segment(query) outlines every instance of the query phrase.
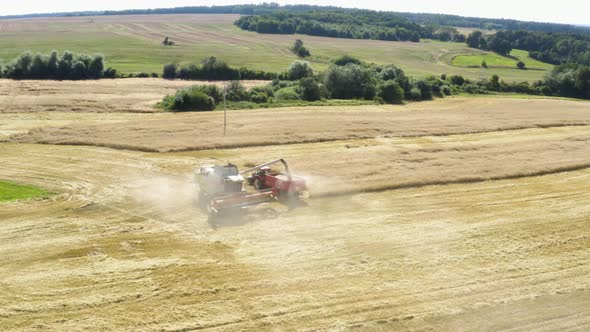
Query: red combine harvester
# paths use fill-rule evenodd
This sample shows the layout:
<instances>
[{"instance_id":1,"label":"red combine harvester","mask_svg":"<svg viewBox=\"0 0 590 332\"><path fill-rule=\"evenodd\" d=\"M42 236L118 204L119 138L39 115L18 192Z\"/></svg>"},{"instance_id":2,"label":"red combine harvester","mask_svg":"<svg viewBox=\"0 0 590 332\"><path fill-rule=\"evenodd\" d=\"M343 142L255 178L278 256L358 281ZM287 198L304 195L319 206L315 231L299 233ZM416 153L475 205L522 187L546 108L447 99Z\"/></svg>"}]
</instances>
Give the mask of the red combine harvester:
<instances>
[{"instance_id":1,"label":"red combine harvester","mask_svg":"<svg viewBox=\"0 0 590 332\"><path fill-rule=\"evenodd\" d=\"M308 186L303 178L292 175L288 165L284 159L279 159L239 172L236 165L230 164L223 166L204 166L195 172L195 187L198 187L198 204L212 214L217 214L221 212L258 204L275 200L285 203L294 200L299 200L306 191ZM247 184L254 187L256 191L248 191L243 188L244 175L248 173L252 173L247 179ZM285 172L272 172L270 166L279 163L283 164Z\"/></svg>"}]
</instances>

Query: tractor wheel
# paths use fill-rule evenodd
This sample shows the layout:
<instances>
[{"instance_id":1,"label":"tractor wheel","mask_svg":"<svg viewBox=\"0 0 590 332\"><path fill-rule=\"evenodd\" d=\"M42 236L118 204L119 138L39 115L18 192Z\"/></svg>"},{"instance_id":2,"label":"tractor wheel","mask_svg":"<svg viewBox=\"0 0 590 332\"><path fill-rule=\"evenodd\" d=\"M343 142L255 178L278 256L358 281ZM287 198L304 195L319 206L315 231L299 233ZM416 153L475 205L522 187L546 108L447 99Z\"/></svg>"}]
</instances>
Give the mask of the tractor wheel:
<instances>
[{"instance_id":1,"label":"tractor wheel","mask_svg":"<svg viewBox=\"0 0 590 332\"><path fill-rule=\"evenodd\" d=\"M261 190L265 187L264 186L261 179L257 178L256 178L254 182L254 185L255 189L260 190Z\"/></svg>"}]
</instances>

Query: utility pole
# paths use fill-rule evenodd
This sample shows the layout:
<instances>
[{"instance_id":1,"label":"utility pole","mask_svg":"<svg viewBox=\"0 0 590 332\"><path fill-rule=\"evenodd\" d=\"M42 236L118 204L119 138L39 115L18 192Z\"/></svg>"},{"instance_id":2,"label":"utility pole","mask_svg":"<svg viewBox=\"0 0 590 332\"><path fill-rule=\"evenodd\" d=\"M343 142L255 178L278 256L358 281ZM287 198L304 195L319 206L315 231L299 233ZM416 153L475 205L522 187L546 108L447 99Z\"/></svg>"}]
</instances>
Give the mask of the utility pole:
<instances>
[{"instance_id":1,"label":"utility pole","mask_svg":"<svg viewBox=\"0 0 590 332\"><path fill-rule=\"evenodd\" d=\"M227 119L227 114L226 97L227 85L228 81L224 82L223 96L224 104L224 120L223 133L224 137L226 135Z\"/></svg>"}]
</instances>

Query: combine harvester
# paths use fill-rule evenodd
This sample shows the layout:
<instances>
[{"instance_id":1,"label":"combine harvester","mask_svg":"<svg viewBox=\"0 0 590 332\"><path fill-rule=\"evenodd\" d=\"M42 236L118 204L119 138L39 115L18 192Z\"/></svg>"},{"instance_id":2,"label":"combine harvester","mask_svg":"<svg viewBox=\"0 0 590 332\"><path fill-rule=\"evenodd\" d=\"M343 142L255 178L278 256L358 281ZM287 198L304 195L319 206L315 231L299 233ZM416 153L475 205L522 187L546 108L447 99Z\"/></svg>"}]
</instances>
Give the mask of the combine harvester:
<instances>
[{"instance_id":1,"label":"combine harvester","mask_svg":"<svg viewBox=\"0 0 590 332\"><path fill-rule=\"evenodd\" d=\"M194 174L194 180L198 205L213 215L232 210L276 200L283 203L289 203L300 200L305 194L307 190L306 182L303 178L292 175L287 162L283 159L279 159L239 172L237 166L232 164L200 167ZM272 172L270 165L282 163L285 169L283 173ZM250 173L246 183L256 190L247 191L244 187L244 175Z\"/></svg>"}]
</instances>

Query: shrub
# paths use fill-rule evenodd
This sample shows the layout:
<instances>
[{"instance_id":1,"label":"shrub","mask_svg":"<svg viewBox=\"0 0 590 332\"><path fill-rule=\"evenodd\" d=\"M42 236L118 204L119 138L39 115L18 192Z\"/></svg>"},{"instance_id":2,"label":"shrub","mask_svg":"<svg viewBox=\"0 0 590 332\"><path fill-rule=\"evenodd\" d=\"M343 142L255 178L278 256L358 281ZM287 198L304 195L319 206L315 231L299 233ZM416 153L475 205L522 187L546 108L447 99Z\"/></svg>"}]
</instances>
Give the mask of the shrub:
<instances>
[{"instance_id":1,"label":"shrub","mask_svg":"<svg viewBox=\"0 0 590 332\"><path fill-rule=\"evenodd\" d=\"M281 76L275 73L248 69L243 67L238 69L230 67L227 63L221 61L214 57L205 58L200 65L191 64L180 68L174 64L168 64L164 66L162 78L171 79L177 78L187 80L228 80L251 79L260 79L267 80L274 79Z\"/></svg>"},{"instance_id":2,"label":"shrub","mask_svg":"<svg viewBox=\"0 0 590 332\"><path fill-rule=\"evenodd\" d=\"M294 61L289 67L287 71L287 75L290 80L297 80L313 75L313 71L311 67L308 62L304 61Z\"/></svg>"},{"instance_id":3,"label":"shrub","mask_svg":"<svg viewBox=\"0 0 590 332\"><path fill-rule=\"evenodd\" d=\"M175 79L177 75L177 65L172 63L164 66L163 71L163 73L162 77L166 79Z\"/></svg>"},{"instance_id":4,"label":"shrub","mask_svg":"<svg viewBox=\"0 0 590 332\"><path fill-rule=\"evenodd\" d=\"M465 84L462 88L466 93L473 94L487 94L487 90L482 88L475 84L470 84Z\"/></svg>"},{"instance_id":5,"label":"shrub","mask_svg":"<svg viewBox=\"0 0 590 332\"><path fill-rule=\"evenodd\" d=\"M421 91L419 88L415 87L411 88L411 89L409 93L409 96L411 100L421 100Z\"/></svg>"},{"instance_id":6,"label":"shrub","mask_svg":"<svg viewBox=\"0 0 590 332\"><path fill-rule=\"evenodd\" d=\"M212 97L216 104L217 104L223 101L223 94L221 90L218 86L213 84L208 84L210 85L200 85L194 86L190 88L204 93L209 96Z\"/></svg>"},{"instance_id":7,"label":"shrub","mask_svg":"<svg viewBox=\"0 0 590 332\"><path fill-rule=\"evenodd\" d=\"M294 84L294 82L290 81L283 81L278 79L274 79L271 85L275 91L276 90L286 87L295 85Z\"/></svg>"},{"instance_id":8,"label":"shrub","mask_svg":"<svg viewBox=\"0 0 590 332\"><path fill-rule=\"evenodd\" d=\"M149 78L150 76L150 74L143 72L138 74L137 73L136 77L141 78Z\"/></svg>"},{"instance_id":9,"label":"shrub","mask_svg":"<svg viewBox=\"0 0 590 332\"><path fill-rule=\"evenodd\" d=\"M442 94L448 96L452 94L452 92L449 86L448 85L444 85L440 87L440 90Z\"/></svg>"},{"instance_id":10,"label":"shrub","mask_svg":"<svg viewBox=\"0 0 590 332\"><path fill-rule=\"evenodd\" d=\"M389 67L385 67L380 73L380 76L383 81L391 80L395 80L396 78L405 76L403 70L394 66L387 66Z\"/></svg>"},{"instance_id":11,"label":"shrub","mask_svg":"<svg viewBox=\"0 0 590 332\"><path fill-rule=\"evenodd\" d=\"M272 97L274 96L274 92L273 85L265 85L263 86L256 86L250 89L250 93L261 92L266 94L270 97Z\"/></svg>"},{"instance_id":12,"label":"shrub","mask_svg":"<svg viewBox=\"0 0 590 332\"><path fill-rule=\"evenodd\" d=\"M300 90L302 99L308 101L316 101L321 99L321 90L319 85L313 77L308 77L303 79L299 82Z\"/></svg>"},{"instance_id":13,"label":"shrub","mask_svg":"<svg viewBox=\"0 0 590 332\"><path fill-rule=\"evenodd\" d=\"M296 87L292 86L288 87L282 88L275 92L275 99L278 100L300 100L299 95L296 89Z\"/></svg>"},{"instance_id":14,"label":"shrub","mask_svg":"<svg viewBox=\"0 0 590 332\"><path fill-rule=\"evenodd\" d=\"M154 72L152 72L151 75L152 78L158 78L159 77L158 73Z\"/></svg>"},{"instance_id":15,"label":"shrub","mask_svg":"<svg viewBox=\"0 0 590 332\"><path fill-rule=\"evenodd\" d=\"M227 85L226 90L226 99L232 101L242 101L247 100L249 99L249 95L248 93L242 84L238 81L232 81Z\"/></svg>"},{"instance_id":16,"label":"shrub","mask_svg":"<svg viewBox=\"0 0 590 332\"><path fill-rule=\"evenodd\" d=\"M275 73L270 72L266 72L259 70L253 70L242 67L239 69L240 79L246 80L244 79L255 80L271 80L277 78L279 75Z\"/></svg>"},{"instance_id":17,"label":"shrub","mask_svg":"<svg viewBox=\"0 0 590 332\"><path fill-rule=\"evenodd\" d=\"M540 91L541 93L542 94L546 96L550 96L552 93L552 91L550 87L546 86L542 86Z\"/></svg>"},{"instance_id":18,"label":"shrub","mask_svg":"<svg viewBox=\"0 0 590 332\"><path fill-rule=\"evenodd\" d=\"M418 88L420 91L421 96L420 100L428 100L432 99L433 95L433 90L432 85L428 82L423 80L419 80L414 83L414 86Z\"/></svg>"},{"instance_id":19,"label":"shrub","mask_svg":"<svg viewBox=\"0 0 590 332\"><path fill-rule=\"evenodd\" d=\"M351 63L354 64L360 65L362 62L358 59L347 55L343 55L333 61L334 64L338 66L344 66Z\"/></svg>"},{"instance_id":20,"label":"shrub","mask_svg":"<svg viewBox=\"0 0 590 332\"><path fill-rule=\"evenodd\" d=\"M191 68L191 78L194 79L219 80L239 80L241 77L239 70L232 68L226 63L217 59L216 57L210 57L203 60L201 68L199 68L193 65Z\"/></svg>"},{"instance_id":21,"label":"shrub","mask_svg":"<svg viewBox=\"0 0 590 332\"><path fill-rule=\"evenodd\" d=\"M511 91L519 93L529 94L533 92L528 82L522 82L518 83L515 83L511 84L511 88L510 86Z\"/></svg>"},{"instance_id":22,"label":"shrub","mask_svg":"<svg viewBox=\"0 0 590 332\"><path fill-rule=\"evenodd\" d=\"M305 58L303 57L307 57L311 55L308 49L303 45L303 41L299 39L297 39L294 44L292 50L292 51L300 57Z\"/></svg>"},{"instance_id":23,"label":"shrub","mask_svg":"<svg viewBox=\"0 0 590 332\"><path fill-rule=\"evenodd\" d=\"M269 97L267 93L259 91L257 93L256 91L250 93L250 101L251 101L255 103L267 103L269 99Z\"/></svg>"},{"instance_id":24,"label":"shrub","mask_svg":"<svg viewBox=\"0 0 590 332\"><path fill-rule=\"evenodd\" d=\"M520 61L517 64L517 68L522 70L523 68L524 70L526 66L524 62Z\"/></svg>"},{"instance_id":25,"label":"shrub","mask_svg":"<svg viewBox=\"0 0 590 332\"><path fill-rule=\"evenodd\" d=\"M376 95L376 74L374 70L369 68L364 68L358 65L352 63L345 66L331 66L328 71L325 78L326 86L332 98L341 99L352 99L359 98L370 100Z\"/></svg>"},{"instance_id":26,"label":"shrub","mask_svg":"<svg viewBox=\"0 0 590 332\"><path fill-rule=\"evenodd\" d=\"M180 90L172 97L168 96L165 98L161 104L165 109L176 111L211 111L216 107L213 98L196 89L187 88Z\"/></svg>"},{"instance_id":27,"label":"shrub","mask_svg":"<svg viewBox=\"0 0 590 332\"><path fill-rule=\"evenodd\" d=\"M110 67L106 69L103 76L105 78L116 78L117 76L117 70Z\"/></svg>"},{"instance_id":28,"label":"shrub","mask_svg":"<svg viewBox=\"0 0 590 332\"><path fill-rule=\"evenodd\" d=\"M390 80L382 83L379 87L378 91L378 96L385 102L391 104L399 104L403 103L404 91L399 85L399 84L392 80Z\"/></svg>"},{"instance_id":29,"label":"shrub","mask_svg":"<svg viewBox=\"0 0 590 332\"><path fill-rule=\"evenodd\" d=\"M451 76L450 77L450 82L455 85L461 86L465 83L465 79L462 76L458 75L453 75Z\"/></svg>"}]
</instances>

